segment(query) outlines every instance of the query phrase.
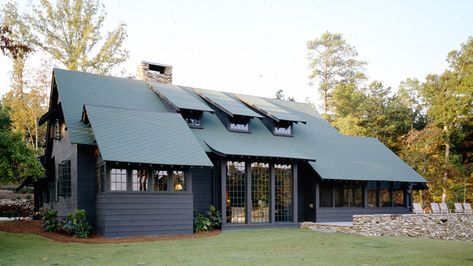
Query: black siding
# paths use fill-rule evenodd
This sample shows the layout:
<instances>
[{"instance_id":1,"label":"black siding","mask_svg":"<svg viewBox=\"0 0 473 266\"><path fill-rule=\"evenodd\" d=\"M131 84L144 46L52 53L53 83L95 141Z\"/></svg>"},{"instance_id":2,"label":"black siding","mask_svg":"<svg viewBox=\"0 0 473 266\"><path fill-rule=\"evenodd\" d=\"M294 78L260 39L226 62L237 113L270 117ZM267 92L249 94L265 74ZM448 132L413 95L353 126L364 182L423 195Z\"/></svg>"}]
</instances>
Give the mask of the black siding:
<instances>
[{"instance_id":1,"label":"black siding","mask_svg":"<svg viewBox=\"0 0 473 266\"><path fill-rule=\"evenodd\" d=\"M97 195L96 207L97 213L97 233L106 237L119 237L143 235L145 236L158 235L192 234L193 230L193 194L180 194L176 193L172 194L160 193L132 193L108 192Z\"/></svg>"},{"instance_id":2,"label":"black siding","mask_svg":"<svg viewBox=\"0 0 473 266\"><path fill-rule=\"evenodd\" d=\"M78 209L82 209L86 210L88 222L95 228L96 215L95 210L96 189L95 158L95 151L96 147L94 146L78 145L78 154L77 159L78 163L77 167L78 173L77 186L78 196L77 194L78 205Z\"/></svg>"},{"instance_id":3,"label":"black siding","mask_svg":"<svg viewBox=\"0 0 473 266\"><path fill-rule=\"evenodd\" d=\"M213 190L212 185L213 171L208 166L204 168L191 168L192 176L192 187L194 198L194 208L199 212L204 213L208 211L209 207L212 203L212 192Z\"/></svg>"}]
</instances>

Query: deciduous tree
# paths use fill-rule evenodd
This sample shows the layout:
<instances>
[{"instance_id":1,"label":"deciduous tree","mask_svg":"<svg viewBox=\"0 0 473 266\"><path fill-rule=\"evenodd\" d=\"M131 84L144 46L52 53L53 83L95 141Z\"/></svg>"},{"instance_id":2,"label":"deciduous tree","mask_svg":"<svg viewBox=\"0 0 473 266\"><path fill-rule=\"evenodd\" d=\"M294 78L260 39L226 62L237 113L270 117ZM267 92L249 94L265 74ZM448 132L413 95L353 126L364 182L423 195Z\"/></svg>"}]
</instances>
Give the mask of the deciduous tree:
<instances>
[{"instance_id":1,"label":"deciduous tree","mask_svg":"<svg viewBox=\"0 0 473 266\"><path fill-rule=\"evenodd\" d=\"M78 70L102 74L109 74L112 69L125 61L128 57L128 52L123 46L123 42L127 36L125 23L119 24L113 31L107 32L104 40L102 31L105 15L104 7L99 0L59 0L55 1L45 0L41 0L39 6L34 6L33 11L29 16L29 20L36 32L36 40L35 44L54 58L62 63L67 68L71 70Z\"/></svg>"}]
</instances>

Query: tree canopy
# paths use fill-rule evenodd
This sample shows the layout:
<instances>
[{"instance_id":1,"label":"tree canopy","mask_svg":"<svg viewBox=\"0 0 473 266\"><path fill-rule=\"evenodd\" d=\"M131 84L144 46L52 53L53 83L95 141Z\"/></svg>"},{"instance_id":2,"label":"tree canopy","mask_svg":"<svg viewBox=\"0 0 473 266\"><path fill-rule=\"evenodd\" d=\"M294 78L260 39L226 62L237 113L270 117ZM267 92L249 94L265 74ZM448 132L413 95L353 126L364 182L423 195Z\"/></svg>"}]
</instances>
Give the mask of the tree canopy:
<instances>
[{"instance_id":1,"label":"tree canopy","mask_svg":"<svg viewBox=\"0 0 473 266\"><path fill-rule=\"evenodd\" d=\"M67 68L71 70L78 70L101 74L109 74L113 68L127 60L129 55L128 51L123 47L123 43L127 36L126 29L126 24L122 23L118 25L115 29L105 34L105 38L103 38L103 27L106 13L103 6L99 0L59 0L55 1L45 0L41 0L39 5L34 6L28 17L29 22L35 31L35 45L51 55L56 60L60 61Z\"/></svg>"}]
</instances>

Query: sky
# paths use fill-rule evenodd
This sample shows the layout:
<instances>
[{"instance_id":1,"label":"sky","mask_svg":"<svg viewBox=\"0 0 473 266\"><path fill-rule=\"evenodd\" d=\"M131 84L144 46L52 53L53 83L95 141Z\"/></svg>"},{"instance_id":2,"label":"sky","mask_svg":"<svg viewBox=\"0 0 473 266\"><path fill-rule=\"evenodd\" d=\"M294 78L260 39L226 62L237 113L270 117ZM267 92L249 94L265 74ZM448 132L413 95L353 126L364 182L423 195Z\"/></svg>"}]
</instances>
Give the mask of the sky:
<instances>
[{"instance_id":1,"label":"sky","mask_svg":"<svg viewBox=\"0 0 473 266\"><path fill-rule=\"evenodd\" d=\"M118 68L134 73L139 62L143 60L173 65L174 84L270 97L274 97L276 90L283 89L286 96L295 97L297 101L305 101L306 97L319 104L316 86L309 86L309 72L306 45L307 41L316 38L325 32L342 33L347 42L356 47L360 59L368 62L366 72L370 80L378 80L396 89L400 81L410 77L415 77L421 80L429 73L441 73L447 66L445 59L449 51L460 48L460 44L467 41L469 36L473 36L473 1L379 1L324 1L320 0L304 1L260 1L256 0L244 1L207 1L103 0L107 13L105 28L111 31L120 21L127 24L128 37L124 45L130 52L130 59ZM0 55L0 95L9 89L11 65L6 57ZM37 64L40 58L33 58L29 64Z\"/></svg>"}]
</instances>

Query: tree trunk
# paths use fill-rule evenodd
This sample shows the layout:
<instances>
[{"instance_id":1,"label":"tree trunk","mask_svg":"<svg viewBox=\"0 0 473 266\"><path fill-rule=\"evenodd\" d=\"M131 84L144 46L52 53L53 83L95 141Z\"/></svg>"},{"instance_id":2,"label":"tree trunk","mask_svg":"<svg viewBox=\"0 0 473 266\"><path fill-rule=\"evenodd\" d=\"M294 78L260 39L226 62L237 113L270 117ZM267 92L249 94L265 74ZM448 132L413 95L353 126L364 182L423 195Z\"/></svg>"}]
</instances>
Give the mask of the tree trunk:
<instances>
[{"instance_id":1,"label":"tree trunk","mask_svg":"<svg viewBox=\"0 0 473 266\"><path fill-rule=\"evenodd\" d=\"M443 204L444 202L445 204L447 195L448 175L448 168L450 149L450 135L448 127L445 125L444 124L443 131L444 131L446 135L445 148L445 161L444 159L445 166L445 170L443 178L443 186L442 199L441 199Z\"/></svg>"}]
</instances>

